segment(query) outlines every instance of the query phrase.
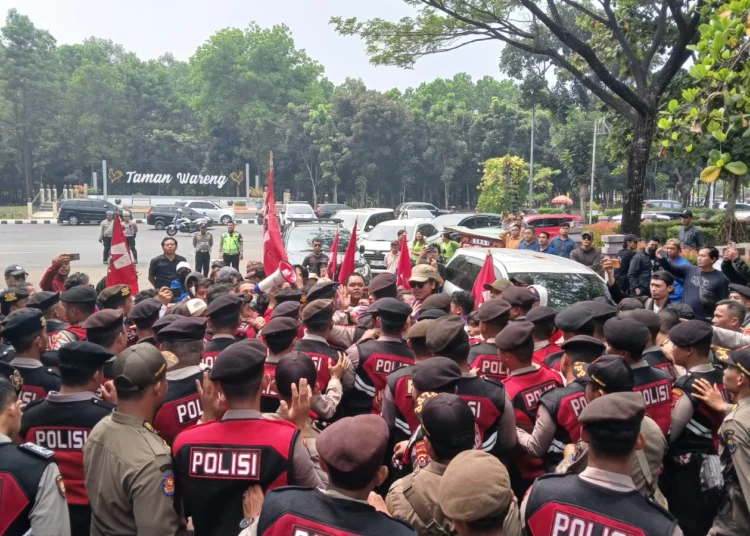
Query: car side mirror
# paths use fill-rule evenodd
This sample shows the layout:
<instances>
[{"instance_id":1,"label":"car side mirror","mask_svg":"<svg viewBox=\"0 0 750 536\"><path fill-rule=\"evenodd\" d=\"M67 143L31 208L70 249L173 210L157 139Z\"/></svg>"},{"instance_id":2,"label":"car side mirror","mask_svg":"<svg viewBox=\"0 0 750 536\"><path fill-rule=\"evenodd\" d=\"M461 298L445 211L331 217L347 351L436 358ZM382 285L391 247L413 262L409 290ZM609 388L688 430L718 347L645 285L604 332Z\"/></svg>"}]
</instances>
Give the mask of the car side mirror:
<instances>
[{"instance_id":1,"label":"car side mirror","mask_svg":"<svg viewBox=\"0 0 750 536\"><path fill-rule=\"evenodd\" d=\"M363 255L365 251L365 247L364 245L360 245L359 249L359 253L362 255Z\"/></svg>"}]
</instances>

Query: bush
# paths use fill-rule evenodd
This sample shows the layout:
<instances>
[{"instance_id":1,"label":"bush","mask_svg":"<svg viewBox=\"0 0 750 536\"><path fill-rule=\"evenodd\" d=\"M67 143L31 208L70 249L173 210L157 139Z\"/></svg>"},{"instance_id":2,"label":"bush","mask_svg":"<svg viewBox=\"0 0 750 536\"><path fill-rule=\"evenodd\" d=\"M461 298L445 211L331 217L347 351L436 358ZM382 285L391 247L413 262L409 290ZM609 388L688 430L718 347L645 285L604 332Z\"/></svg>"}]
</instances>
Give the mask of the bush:
<instances>
[{"instance_id":1,"label":"bush","mask_svg":"<svg viewBox=\"0 0 750 536\"><path fill-rule=\"evenodd\" d=\"M548 207L541 207L537 209L537 213L540 214L562 214L563 210L558 208Z\"/></svg>"},{"instance_id":2,"label":"bush","mask_svg":"<svg viewBox=\"0 0 750 536\"><path fill-rule=\"evenodd\" d=\"M584 230L594 233L594 239L593 244L595 248L600 248L604 245L601 236L618 234L619 224L612 222L602 222L584 226Z\"/></svg>"},{"instance_id":3,"label":"bush","mask_svg":"<svg viewBox=\"0 0 750 536\"><path fill-rule=\"evenodd\" d=\"M234 204L234 206L243 206L243 207L247 205L246 201L235 201Z\"/></svg>"},{"instance_id":4,"label":"bush","mask_svg":"<svg viewBox=\"0 0 750 536\"><path fill-rule=\"evenodd\" d=\"M611 217L622 214L623 210L622 208L613 208L611 209L607 209L603 211L603 215L611 218Z\"/></svg>"}]
</instances>

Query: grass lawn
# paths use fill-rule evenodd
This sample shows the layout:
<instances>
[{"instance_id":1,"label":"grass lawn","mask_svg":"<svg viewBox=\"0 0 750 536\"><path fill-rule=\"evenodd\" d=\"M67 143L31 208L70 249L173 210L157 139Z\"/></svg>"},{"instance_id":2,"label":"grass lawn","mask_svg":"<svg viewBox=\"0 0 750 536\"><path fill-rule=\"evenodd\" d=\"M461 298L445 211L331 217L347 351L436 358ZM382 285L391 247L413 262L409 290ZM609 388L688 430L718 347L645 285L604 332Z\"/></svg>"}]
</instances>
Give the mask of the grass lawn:
<instances>
[{"instance_id":1,"label":"grass lawn","mask_svg":"<svg viewBox=\"0 0 750 536\"><path fill-rule=\"evenodd\" d=\"M28 219L27 206L0 206L0 219Z\"/></svg>"}]
</instances>

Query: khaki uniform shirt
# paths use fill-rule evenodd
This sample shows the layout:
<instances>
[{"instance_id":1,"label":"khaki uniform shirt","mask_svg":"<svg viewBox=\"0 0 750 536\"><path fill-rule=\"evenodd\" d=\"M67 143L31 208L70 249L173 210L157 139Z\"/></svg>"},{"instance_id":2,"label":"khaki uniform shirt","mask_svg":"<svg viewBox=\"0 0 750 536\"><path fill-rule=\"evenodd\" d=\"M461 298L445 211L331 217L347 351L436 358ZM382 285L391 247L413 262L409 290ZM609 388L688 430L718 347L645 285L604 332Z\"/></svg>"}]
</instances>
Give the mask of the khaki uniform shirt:
<instances>
[{"instance_id":1,"label":"khaki uniform shirt","mask_svg":"<svg viewBox=\"0 0 750 536\"><path fill-rule=\"evenodd\" d=\"M91 536L129 535L148 536L181 535L185 533L185 526L182 516L177 512L173 498L175 489L170 448L150 424L136 417L119 413L115 410L94 427L84 448L84 478L92 509Z\"/></svg>"},{"instance_id":2,"label":"khaki uniform shirt","mask_svg":"<svg viewBox=\"0 0 750 536\"><path fill-rule=\"evenodd\" d=\"M719 431L720 437L719 453L725 478L725 496L720 506L709 536L725 536L745 534L750 526L750 513L748 503L750 499L750 398L743 398L739 403L734 405L731 412L726 417Z\"/></svg>"}]
</instances>

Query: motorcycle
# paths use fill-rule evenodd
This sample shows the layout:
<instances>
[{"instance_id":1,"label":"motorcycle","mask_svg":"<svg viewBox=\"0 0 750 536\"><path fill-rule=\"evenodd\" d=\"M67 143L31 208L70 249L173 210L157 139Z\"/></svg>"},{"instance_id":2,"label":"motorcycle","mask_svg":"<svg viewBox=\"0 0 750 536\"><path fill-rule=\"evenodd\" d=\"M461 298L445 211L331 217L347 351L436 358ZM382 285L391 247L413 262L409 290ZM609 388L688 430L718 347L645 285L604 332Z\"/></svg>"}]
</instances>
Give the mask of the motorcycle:
<instances>
[{"instance_id":1,"label":"motorcycle","mask_svg":"<svg viewBox=\"0 0 750 536\"><path fill-rule=\"evenodd\" d=\"M178 231L190 234L196 233L202 224L208 225L208 218L199 218L192 220L186 217L182 217L178 214L172 223L165 228L166 232L168 236L175 236Z\"/></svg>"}]
</instances>

